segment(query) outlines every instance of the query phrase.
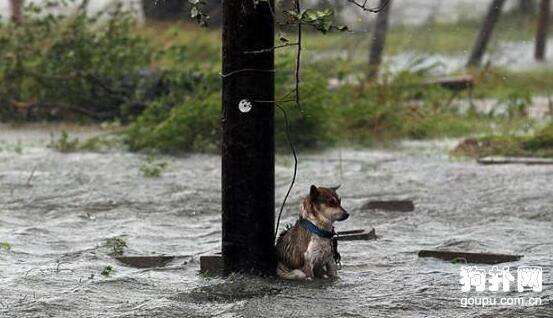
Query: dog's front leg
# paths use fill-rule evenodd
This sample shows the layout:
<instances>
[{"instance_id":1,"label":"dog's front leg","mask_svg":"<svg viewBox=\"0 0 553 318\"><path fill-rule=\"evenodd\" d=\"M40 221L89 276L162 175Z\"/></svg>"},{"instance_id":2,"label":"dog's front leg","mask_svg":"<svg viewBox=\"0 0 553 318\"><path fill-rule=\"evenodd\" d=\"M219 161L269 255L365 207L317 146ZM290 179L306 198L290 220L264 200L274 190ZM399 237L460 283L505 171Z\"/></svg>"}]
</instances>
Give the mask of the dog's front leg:
<instances>
[{"instance_id":1,"label":"dog's front leg","mask_svg":"<svg viewBox=\"0 0 553 318\"><path fill-rule=\"evenodd\" d=\"M331 259L326 262L326 273L329 278L336 278L338 277L337 270L337 266L333 259Z\"/></svg>"},{"instance_id":2,"label":"dog's front leg","mask_svg":"<svg viewBox=\"0 0 553 318\"><path fill-rule=\"evenodd\" d=\"M305 274L306 275L306 279L312 279L315 277L314 272L313 264L310 262L306 262L306 263L302 269L302 270Z\"/></svg>"},{"instance_id":3,"label":"dog's front leg","mask_svg":"<svg viewBox=\"0 0 553 318\"><path fill-rule=\"evenodd\" d=\"M305 274L307 279L311 279L315 278L314 271L314 265L315 261L313 253L308 249L304 254L304 265L302 269L302 270Z\"/></svg>"}]
</instances>

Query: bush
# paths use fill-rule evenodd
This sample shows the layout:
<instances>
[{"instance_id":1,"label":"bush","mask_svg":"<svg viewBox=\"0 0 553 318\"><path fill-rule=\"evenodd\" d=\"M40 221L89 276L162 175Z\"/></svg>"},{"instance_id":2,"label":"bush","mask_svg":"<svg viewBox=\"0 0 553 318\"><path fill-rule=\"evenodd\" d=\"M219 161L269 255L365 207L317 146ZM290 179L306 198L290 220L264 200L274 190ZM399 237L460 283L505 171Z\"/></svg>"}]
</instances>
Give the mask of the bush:
<instances>
[{"instance_id":1,"label":"bush","mask_svg":"<svg viewBox=\"0 0 553 318\"><path fill-rule=\"evenodd\" d=\"M523 142L523 148L530 151L540 151L540 150L544 151L549 150L553 155L553 120L549 125L544 128L536 133L531 137L527 140Z\"/></svg>"},{"instance_id":2,"label":"bush","mask_svg":"<svg viewBox=\"0 0 553 318\"><path fill-rule=\"evenodd\" d=\"M151 150L167 152L207 151L214 151L218 148L220 137L220 108L221 101L219 83L215 76L209 77L187 77L180 73L176 73L168 77L167 86L171 88L169 94L150 102L144 111L129 127L126 133L126 141L132 150Z\"/></svg>"},{"instance_id":3,"label":"bush","mask_svg":"<svg viewBox=\"0 0 553 318\"><path fill-rule=\"evenodd\" d=\"M129 105L135 104L138 83L141 79L140 72L152 63L153 50L146 39L132 32L135 27L135 21L130 13L122 10L121 5L115 5L110 9L93 16L87 16L84 6L80 6L74 14L67 16L55 15L45 12L44 8L29 4L24 11L25 18L23 23L17 24L4 22L0 24L0 79L3 84L0 88L0 119L37 119L62 118L72 114L101 120L116 117L124 117L121 106L127 105L127 112L132 112ZM68 5L63 1L58 1L56 5Z\"/></svg>"},{"instance_id":4,"label":"bush","mask_svg":"<svg viewBox=\"0 0 553 318\"><path fill-rule=\"evenodd\" d=\"M357 145L382 144L397 138L411 138L420 139L441 136L459 136L473 131L480 118L474 114L461 115L446 107L445 102L450 93L440 88L421 85L425 75L417 72L405 72L379 83L364 83L344 85L330 90L326 81L329 75L325 69L307 63L302 73L301 92L301 112L293 102L278 103L287 113L292 141L296 147L313 149L331 145L336 142ZM126 139L132 150L156 150L166 152L215 151L219 149L221 136L220 125L221 106L220 83L215 74L194 84L190 94L170 96L153 101L129 128ZM287 151L289 147L286 137L284 117L280 110L276 109L275 138L277 149ZM290 91L294 72L277 73L277 99ZM290 59L285 56L278 60L277 70L290 68ZM173 92L185 91L175 88L180 85L172 82Z\"/></svg>"}]
</instances>

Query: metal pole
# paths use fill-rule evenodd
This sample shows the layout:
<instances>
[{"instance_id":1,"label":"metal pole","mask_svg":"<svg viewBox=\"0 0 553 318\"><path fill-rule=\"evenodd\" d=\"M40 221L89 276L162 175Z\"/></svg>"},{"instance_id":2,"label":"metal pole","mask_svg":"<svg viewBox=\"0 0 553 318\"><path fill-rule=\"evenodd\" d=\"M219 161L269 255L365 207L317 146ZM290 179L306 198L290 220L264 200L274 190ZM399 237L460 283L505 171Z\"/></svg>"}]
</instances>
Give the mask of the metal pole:
<instances>
[{"instance_id":1,"label":"metal pole","mask_svg":"<svg viewBox=\"0 0 553 318\"><path fill-rule=\"evenodd\" d=\"M224 273L239 272L271 275L275 273L276 264L274 245L274 104L269 101L274 101L274 52L270 48L274 48L274 19L272 13L273 1L267 2L261 1L256 4L251 0L223 0L223 69L222 124L223 135L222 150L222 246ZM244 52L262 50L262 53L248 54Z\"/></svg>"}]
</instances>

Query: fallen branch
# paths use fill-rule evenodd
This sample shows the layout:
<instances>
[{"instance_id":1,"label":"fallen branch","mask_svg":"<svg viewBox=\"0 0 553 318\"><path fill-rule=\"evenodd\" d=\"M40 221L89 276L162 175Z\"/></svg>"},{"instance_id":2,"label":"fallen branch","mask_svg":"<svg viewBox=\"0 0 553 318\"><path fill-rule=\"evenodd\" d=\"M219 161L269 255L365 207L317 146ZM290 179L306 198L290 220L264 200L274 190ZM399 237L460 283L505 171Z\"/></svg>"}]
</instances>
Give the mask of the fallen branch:
<instances>
[{"instance_id":1,"label":"fallen branch","mask_svg":"<svg viewBox=\"0 0 553 318\"><path fill-rule=\"evenodd\" d=\"M521 157L485 157L477 160L478 163L484 165L496 165L513 164L536 165L553 165L553 159L543 158Z\"/></svg>"},{"instance_id":2,"label":"fallen branch","mask_svg":"<svg viewBox=\"0 0 553 318\"><path fill-rule=\"evenodd\" d=\"M473 253L465 252L447 251L425 250L421 250L418 254L419 257L429 257L436 258L449 261L454 261L466 263L496 264L501 263L518 261L524 256L520 255L497 254L489 253Z\"/></svg>"}]
</instances>

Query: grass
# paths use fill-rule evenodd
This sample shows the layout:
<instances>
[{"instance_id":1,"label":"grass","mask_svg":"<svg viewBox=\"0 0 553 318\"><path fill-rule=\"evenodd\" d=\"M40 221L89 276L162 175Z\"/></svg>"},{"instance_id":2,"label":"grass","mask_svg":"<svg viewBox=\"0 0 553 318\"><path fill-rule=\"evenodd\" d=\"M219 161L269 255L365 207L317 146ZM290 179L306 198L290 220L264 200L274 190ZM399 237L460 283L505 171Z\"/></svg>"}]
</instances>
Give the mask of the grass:
<instances>
[{"instance_id":1,"label":"grass","mask_svg":"<svg viewBox=\"0 0 553 318\"><path fill-rule=\"evenodd\" d=\"M454 155L478 158L489 156L516 156L553 157L553 120L545 127L530 135L525 136L509 135L494 135L473 139L467 139L460 143L453 152Z\"/></svg>"},{"instance_id":2,"label":"grass","mask_svg":"<svg viewBox=\"0 0 553 318\"><path fill-rule=\"evenodd\" d=\"M389 30L386 42L386 54L397 54L407 52L412 52L420 54L437 54L456 55L463 54L468 55L479 31L482 21L468 17L454 23L442 22L429 22L420 26L404 25L392 26ZM370 43L371 33L362 31L350 33L332 33L328 35L322 35L315 33L308 33L305 39L305 46L307 50L322 51L337 49L346 50L355 48L367 51ZM494 31L491 50L495 44L505 41L532 41L536 32L536 17L530 16L522 16L516 13L505 13L501 17ZM549 32L553 31L553 27L549 26Z\"/></svg>"},{"instance_id":3,"label":"grass","mask_svg":"<svg viewBox=\"0 0 553 318\"><path fill-rule=\"evenodd\" d=\"M70 136L64 129L57 138L54 134L50 134L50 140L47 147L62 153L83 152L105 152L111 149L119 148L121 141L116 135L109 135L95 136L81 141L79 138Z\"/></svg>"},{"instance_id":4,"label":"grass","mask_svg":"<svg viewBox=\"0 0 553 318\"><path fill-rule=\"evenodd\" d=\"M79 148L79 143L80 143L78 138L73 138L69 137L69 135L66 131L62 131L59 137L56 139L52 133L50 136L50 141L47 147L54 149L59 152L65 153L74 152L78 151L80 147Z\"/></svg>"},{"instance_id":5,"label":"grass","mask_svg":"<svg viewBox=\"0 0 553 318\"><path fill-rule=\"evenodd\" d=\"M413 52L422 56L430 54L467 55L477 34L480 22L472 20L464 20L457 23L433 23L415 27L397 26L390 29L385 54L392 55L407 52ZM143 26L139 32L152 40L156 47L172 50L182 49L185 57L175 58L167 58L160 62L159 67L175 68L187 63L195 63L200 70L213 73L219 73L221 64L220 55L221 46L220 42L221 34L216 30L206 30L188 25L176 25L155 24ZM365 59L370 37L368 34L332 33L325 35L309 32L304 35L304 68L323 68L325 76L338 78L361 72L366 68ZM545 69L522 71L515 71L494 68L484 70L474 69L466 71L475 77L477 84L473 95L478 98L507 98L515 91L536 95L541 94L547 95L553 92L553 70ZM494 34L494 43L502 41L533 41L535 30L535 20L511 14L502 17ZM292 62L295 52L294 47L279 49L276 55L279 77L286 77L295 70ZM313 56L334 52L345 52L345 58L317 59L313 60ZM356 59L355 55L360 55L362 59Z\"/></svg>"},{"instance_id":6,"label":"grass","mask_svg":"<svg viewBox=\"0 0 553 318\"><path fill-rule=\"evenodd\" d=\"M397 25L390 27L387 37L386 48L386 54L396 54L409 51L421 54L468 54L476 38L482 22L467 15L466 17L453 23L432 21L419 26L403 25ZM152 40L155 47L163 49L184 45L190 50L186 57L194 57L196 62L207 67L220 59L221 35L219 30L205 29L189 24L167 23L151 23L138 28L138 33ZM338 50L358 50L366 52L370 43L371 33L363 30L356 30L352 32L333 32L324 35L307 28L303 38L303 46L306 51L318 52ZM492 45L504 41L533 41L536 31L536 16L523 16L516 12L507 12L501 16L494 31ZM291 41L295 38L294 31L284 31L283 35ZM553 26L549 25L549 34L553 34ZM292 46L279 51L293 50Z\"/></svg>"},{"instance_id":7,"label":"grass","mask_svg":"<svg viewBox=\"0 0 553 318\"><path fill-rule=\"evenodd\" d=\"M503 69L489 69L485 71L473 70L470 72L474 77L477 84L474 90L474 97L479 98L492 98L503 99L508 98L514 94L539 95L549 96L553 91L553 70L549 69L542 69L516 72Z\"/></svg>"},{"instance_id":8,"label":"grass","mask_svg":"<svg viewBox=\"0 0 553 318\"><path fill-rule=\"evenodd\" d=\"M392 29L390 33L387 52L391 54L395 54L410 50L423 54L427 53L448 54L454 55L463 54L468 54L472 47L480 28L482 21L468 18L455 23L446 23L442 22L430 23L417 27L400 26ZM536 31L536 24L535 20L529 17L525 17L515 14L504 14L500 19L495 29L493 36L492 45L502 41L525 41L532 40Z\"/></svg>"}]
</instances>

